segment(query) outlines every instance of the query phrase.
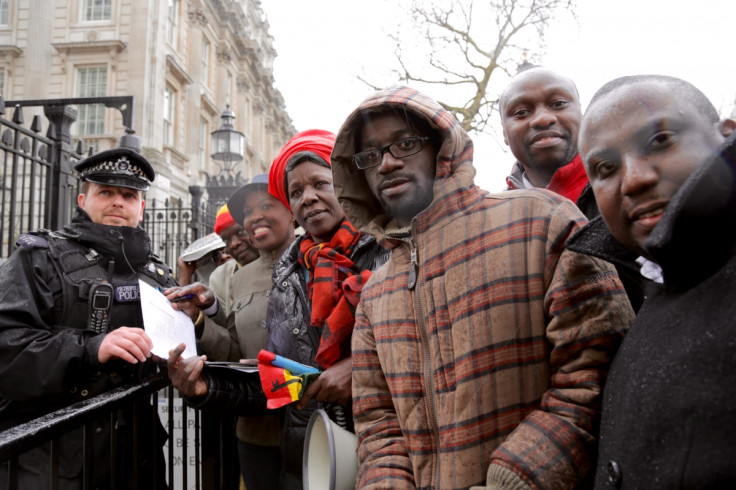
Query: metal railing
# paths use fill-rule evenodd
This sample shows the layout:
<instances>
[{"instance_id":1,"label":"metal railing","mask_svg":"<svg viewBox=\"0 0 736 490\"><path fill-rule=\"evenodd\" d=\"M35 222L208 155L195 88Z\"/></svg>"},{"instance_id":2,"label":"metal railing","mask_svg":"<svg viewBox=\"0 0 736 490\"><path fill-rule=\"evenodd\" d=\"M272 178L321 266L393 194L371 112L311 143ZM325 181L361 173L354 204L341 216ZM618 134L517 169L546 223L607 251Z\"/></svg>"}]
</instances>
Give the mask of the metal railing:
<instances>
[{"instance_id":1,"label":"metal railing","mask_svg":"<svg viewBox=\"0 0 736 490\"><path fill-rule=\"evenodd\" d=\"M48 464L51 469L48 488L59 488L59 443L61 436L83 427L82 474L83 488L90 488L94 468L100 465L107 465L113 483L115 479L115 452L111 451L109 461L96 460L90 439L94 430L92 421L108 416L113 424L117 411L150 401L158 409L154 411L154 417L161 417L168 433L164 446L164 453L159 450L161 443L154 434L150 439L154 471L150 476L150 483L156 482L157 458L164 454L166 464L166 481L169 489L238 489L237 465L235 456L234 423L232 418L215 416L188 408L174 391L165 375L160 374L133 385L126 385L4 431L0 432L0 467L4 467L8 482L0 482L0 488L18 489L19 458L23 453L47 443L51 444ZM138 474L137 459L135 455L128 464L128 471L133 472L133 481L138 482L139 475L148 481L147 476ZM134 438L152 436L136 433L135 427L140 425L138 411L134 410L133 431ZM115 446L115 431L111 431L111 447Z\"/></svg>"}]
</instances>

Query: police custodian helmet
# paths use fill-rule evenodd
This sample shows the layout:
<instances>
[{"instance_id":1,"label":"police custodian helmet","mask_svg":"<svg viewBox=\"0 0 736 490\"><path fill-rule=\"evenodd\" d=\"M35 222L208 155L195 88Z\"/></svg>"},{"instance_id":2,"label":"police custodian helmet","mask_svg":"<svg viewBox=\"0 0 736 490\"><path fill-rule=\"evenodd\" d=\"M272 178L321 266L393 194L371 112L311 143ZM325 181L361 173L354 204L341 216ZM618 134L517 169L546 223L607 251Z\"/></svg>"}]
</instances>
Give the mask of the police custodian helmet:
<instances>
[{"instance_id":1,"label":"police custodian helmet","mask_svg":"<svg viewBox=\"0 0 736 490\"><path fill-rule=\"evenodd\" d=\"M78 162L73 168L80 174L81 180L106 185L131 188L143 191L148 190L155 177L155 173L150 163L139 153L129 148L119 147L97 153Z\"/></svg>"}]
</instances>

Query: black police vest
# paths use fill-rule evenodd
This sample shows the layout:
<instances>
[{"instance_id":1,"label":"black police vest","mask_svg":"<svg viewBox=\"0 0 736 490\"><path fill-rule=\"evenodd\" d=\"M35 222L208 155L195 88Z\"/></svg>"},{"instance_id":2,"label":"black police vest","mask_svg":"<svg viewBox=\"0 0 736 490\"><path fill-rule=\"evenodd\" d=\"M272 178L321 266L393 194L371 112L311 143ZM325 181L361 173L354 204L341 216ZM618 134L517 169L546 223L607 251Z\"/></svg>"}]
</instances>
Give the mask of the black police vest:
<instances>
[{"instance_id":1,"label":"black police vest","mask_svg":"<svg viewBox=\"0 0 736 490\"><path fill-rule=\"evenodd\" d=\"M50 256L63 285L63 307L57 311L56 316L53 320L55 324L73 328L88 329L90 292L94 284L102 282L110 282L114 291L114 297L110 308L108 332L121 326L136 327L144 327L140 307L138 278L159 290L176 285L168 267L155 256L151 256L148 263L137 271L137 275L129 274L125 278L110 271L107 265L109 259L102 256L93 249L86 248L54 232L42 230L33 234L46 240Z\"/></svg>"}]
</instances>

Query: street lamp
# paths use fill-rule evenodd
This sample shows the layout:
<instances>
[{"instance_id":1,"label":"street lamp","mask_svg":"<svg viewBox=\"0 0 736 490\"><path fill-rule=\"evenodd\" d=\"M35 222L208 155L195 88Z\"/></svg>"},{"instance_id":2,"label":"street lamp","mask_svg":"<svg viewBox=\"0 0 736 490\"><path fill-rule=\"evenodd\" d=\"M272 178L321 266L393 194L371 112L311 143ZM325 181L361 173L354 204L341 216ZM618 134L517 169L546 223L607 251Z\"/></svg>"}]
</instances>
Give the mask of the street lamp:
<instances>
[{"instance_id":1,"label":"street lamp","mask_svg":"<svg viewBox=\"0 0 736 490\"><path fill-rule=\"evenodd\" d=\"M228 104L221 116L222 124L219 129L211 133L211 147L213 150L211 157L217 162L224 162L220 167L220 174L232 174L234 170L232 166L243 159L244 138L244 134L236 130L233 125L234 115Z\"/></svg>"},{"instance_id":2,"label":"street lamp","mask_svg":"<svg viewBox=\"0 0 736 490\"><path fill-rule=\"evenodd\" d=\"M245 183L240 171L235 172L235 165L243 159L244 143L244 134L236 130L233 125L234 115L228 104L221 116L222 124L219 129L211 133L211 147L214 152L210 155L220 168L218 175L214 176L205 173L206 185L210 203L214 205L225 203L233 192Z\"/></svg>"}]
</instances>

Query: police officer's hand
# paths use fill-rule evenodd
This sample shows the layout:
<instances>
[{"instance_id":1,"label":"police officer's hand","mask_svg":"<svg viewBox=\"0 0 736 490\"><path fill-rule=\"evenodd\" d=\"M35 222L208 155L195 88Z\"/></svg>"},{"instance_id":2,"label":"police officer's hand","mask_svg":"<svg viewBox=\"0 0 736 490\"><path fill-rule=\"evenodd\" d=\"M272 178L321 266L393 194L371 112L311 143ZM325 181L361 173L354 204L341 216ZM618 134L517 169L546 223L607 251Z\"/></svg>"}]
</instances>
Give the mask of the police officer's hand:
<instances>
[{"instance_id":1,"label":"police officer's hand","mask_svg":"<svg viewBox=\"0 0 736 490\"><path fill-rule=\"evenodd\" d=\"M352 395L351 391L352 379L352 358L348 357L337 362L321 373L313 383L309 386L300 400L295 404L297 409L301 409L305 407L309 400L313 398L319 402L333 402L343 404L347 404L350 400Z\"/></svg>"},{"instance_id":2,"label":"police officer's hand","mask_svg":"<svg viewBox=\"0 0 736 490\"><path fill-rule=\"evenodd\" d=\"M200 310L204 310L212 306L215 302L215 296L213 291L203 283L199 282L184 286L165 289L164 293L171 302L174 309L182 311L190 317L192 321L196 321ZM179 298L188 296L191 295L191 298L178 301L173 301Z\"/></svg>"},{"instance_id":3,"label":"police officer's hand","mask_svg":"<svg viewBox=\"0 0 736 490\"><path fill-rule=\"evenodd\" d=\"M98 352L98 358L101 363L105 363L113 359L121 359L129 363L134 364L141 362L145 362L151 355L151 349L154 347L152 341L143 329L127 327L122 326L105 335Z\"/></svg>"},{"instance_id":4,"label":"police officer's hand","mask_svg":"<svg viewBox=\"0 0 736 490\"><path fill-rule=\"evenodd\" d=\"M208 392L207 385L201 373L207 356L192 356L187 359L182 359L181 355L187 347L182 343L169 352L169 356L167 364L168 375L174 387L187 397L205 396Z\"/></svg>"}]
</instances>

